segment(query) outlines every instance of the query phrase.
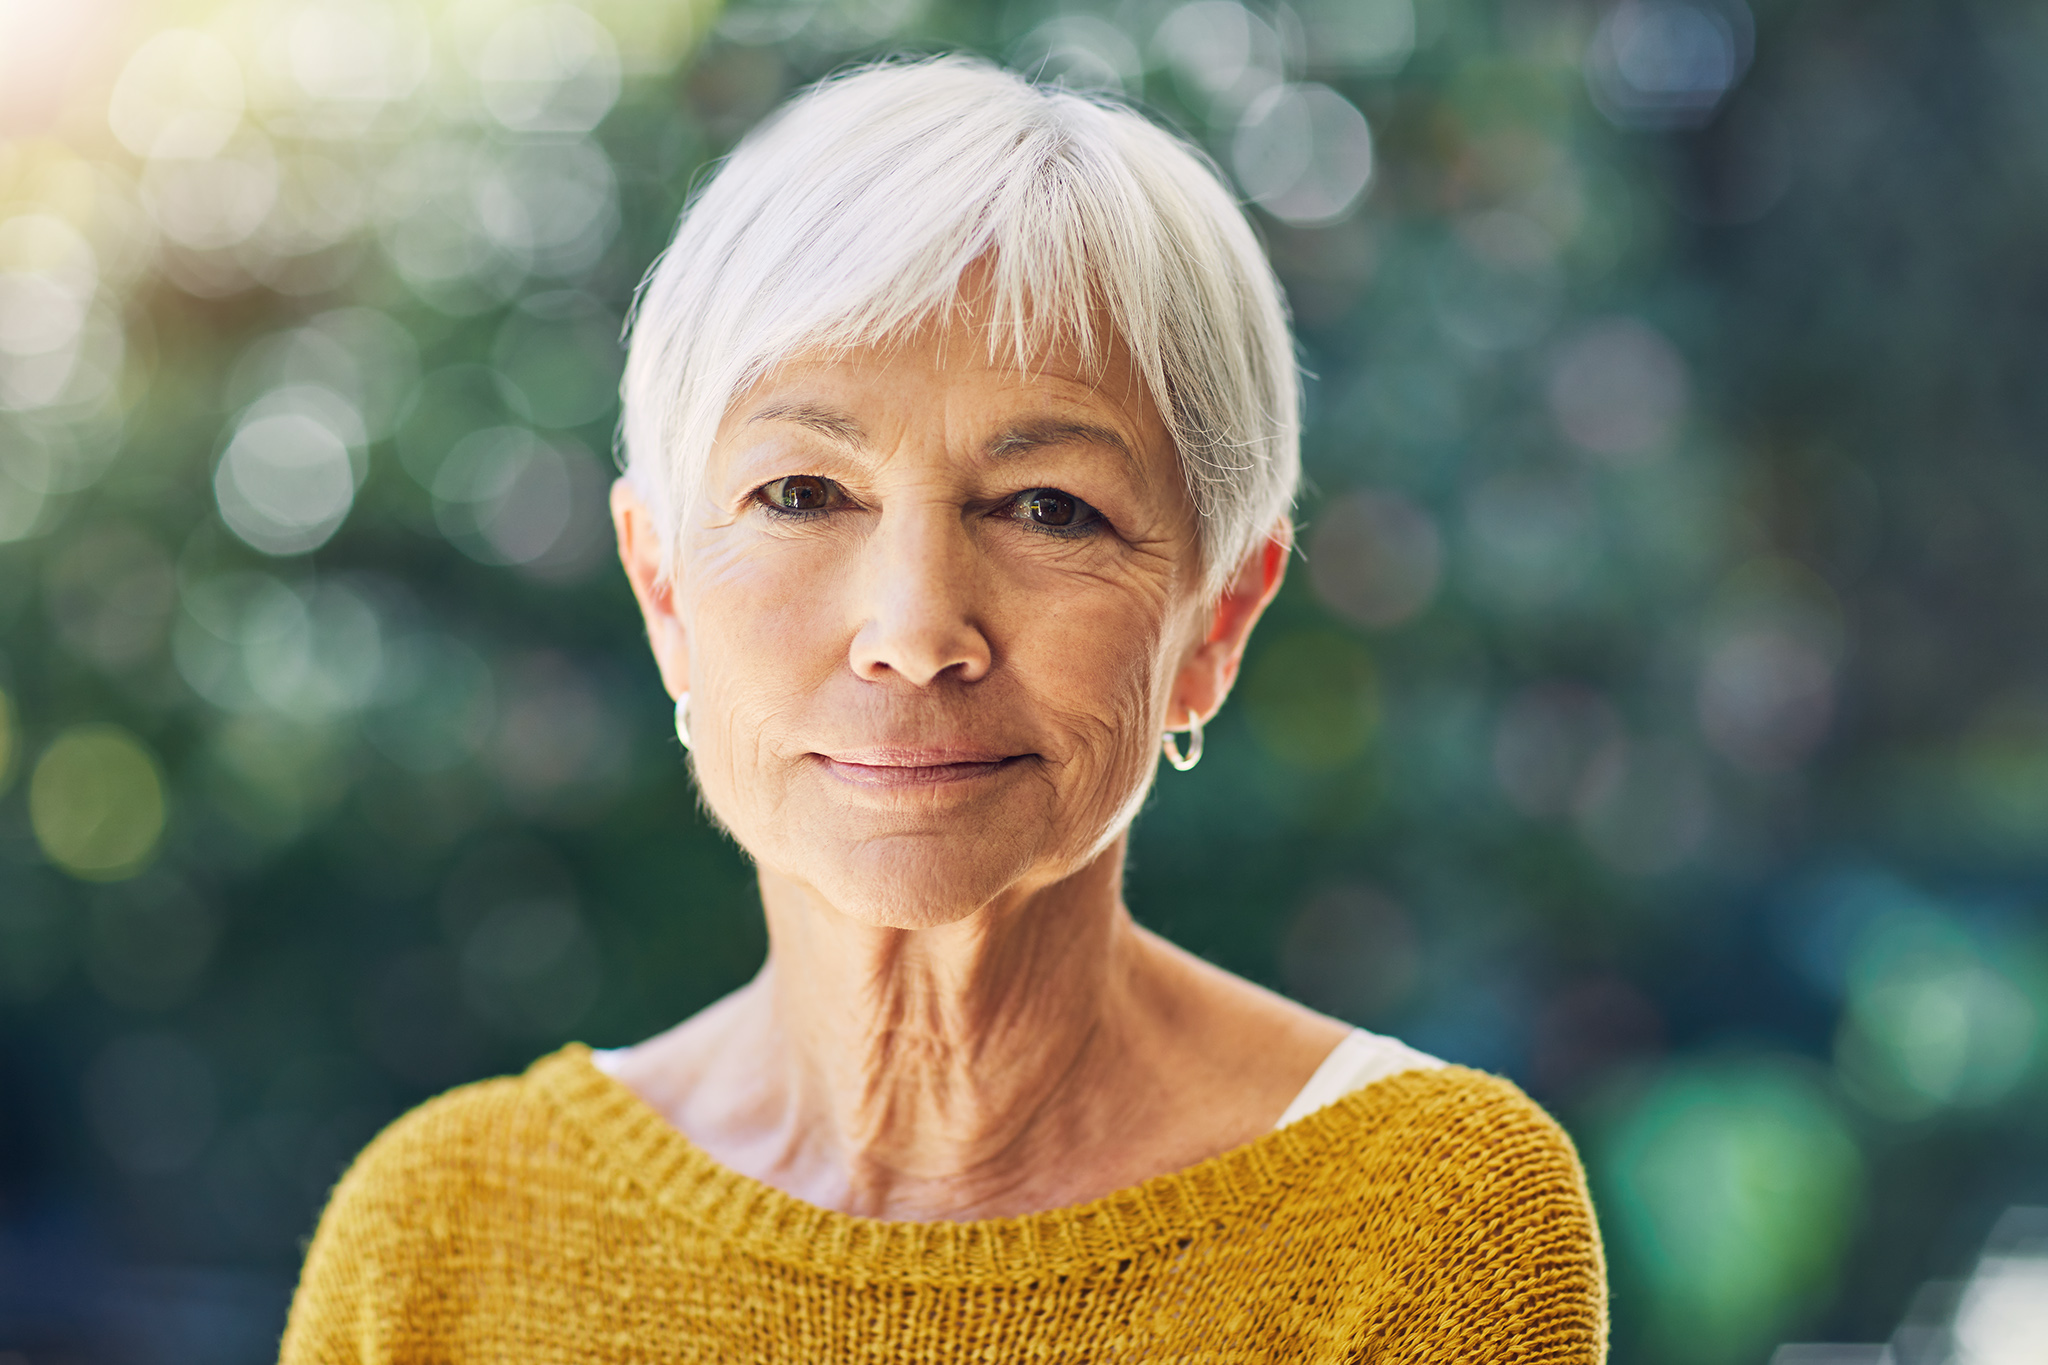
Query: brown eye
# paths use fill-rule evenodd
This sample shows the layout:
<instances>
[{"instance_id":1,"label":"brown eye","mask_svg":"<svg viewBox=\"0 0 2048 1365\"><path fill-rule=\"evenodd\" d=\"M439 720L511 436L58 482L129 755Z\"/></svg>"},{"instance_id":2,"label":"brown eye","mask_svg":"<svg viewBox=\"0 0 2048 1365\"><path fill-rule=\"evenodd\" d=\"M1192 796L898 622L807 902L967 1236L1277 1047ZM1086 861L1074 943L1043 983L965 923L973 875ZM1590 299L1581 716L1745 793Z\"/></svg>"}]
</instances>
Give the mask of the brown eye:
<instances>
[{"instance_id":1,"label":"brown eye","mask_svg":"<svg viewBox=\"0 0 2048 1365\"><path fill-rule=\"evenodd\" d=\"M773 481L764 487L763 494L770 505L780 510L799 512L826 510L832 503L836 487L830 480L816 476L790 476Z\"/></svg>"},{"instance_id":2,"label":"brown eye","mask_svg":"<svg viewBox=\"0 0 2048 1365\"><path fill-rule=\"evenodd\" d=\"M1084 520L1084 504L1074 497L1053 489L1034 489L1020 495L1017 505L1021 516L1035 524L1054 529L1072 528Z\"/></svg>"}]
</instances>

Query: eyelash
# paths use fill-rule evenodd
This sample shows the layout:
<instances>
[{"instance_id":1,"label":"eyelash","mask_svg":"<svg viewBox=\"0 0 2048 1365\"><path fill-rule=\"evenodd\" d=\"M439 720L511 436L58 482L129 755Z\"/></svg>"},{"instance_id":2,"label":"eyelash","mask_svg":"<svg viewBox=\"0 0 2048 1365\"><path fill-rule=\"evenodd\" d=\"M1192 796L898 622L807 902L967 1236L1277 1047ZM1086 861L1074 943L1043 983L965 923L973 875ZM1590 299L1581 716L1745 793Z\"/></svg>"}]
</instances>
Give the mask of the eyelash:
<instances>
[{"instance_id":1,"label":"eyelash","mask_svg":"<svg viewBox=\"0 0 2048 1365\"><path fill-rule=\"evenodd\" d=\"M1092 536L1107 528L1108 523L1101 511L1084 500L1060 490L1044 487L1023 489L1000 505L1011 520L1031 531L1063 539L1078 539ZM1022 510L1022 502L1031 495L1053 493L1071 500L1086 519L1069 526L1053 526L1033 521ZM781 506L768 494L771 488L792 478L814 477L831 485L844 498L844 489L820 476L784 476L755 488L749 497L775 520L807 521L828 515L839 509L831 507L800 509Z\"/></svg>"},{"instance_id":2,"label":"eyelash","mask_svg":"<svg viewBox=\"0 0 2048 1365\"><path fill-rule=\"evenodd\" d=\"M805 509L792 509L779 506L762 497L755 499L763 511L773 519L787 521L807 521L829 515L837 509L829 508Z\"/></svg>"}]
</instances>

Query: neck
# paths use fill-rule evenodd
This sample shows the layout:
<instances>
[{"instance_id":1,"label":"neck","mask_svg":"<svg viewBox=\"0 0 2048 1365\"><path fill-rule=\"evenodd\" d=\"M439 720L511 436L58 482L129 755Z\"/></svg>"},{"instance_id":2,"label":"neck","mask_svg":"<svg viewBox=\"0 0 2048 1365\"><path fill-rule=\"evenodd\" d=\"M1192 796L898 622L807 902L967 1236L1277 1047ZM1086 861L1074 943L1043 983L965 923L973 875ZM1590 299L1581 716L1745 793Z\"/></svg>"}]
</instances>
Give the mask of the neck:
<instances>
[{"instance_id":1,"label":"neck","mask_svg":"<svg viewBox=\"0 0 2048 1365\"><path fill-rule=\"evenodd\" d=\"M1227 975L1136 926L1120 900L1121 843L1059 885L1013 896L953 924L915 930L879 928L842 915L797 885L764 871L761 883L770 932L769 962L749 986L628 1053L614 1074L717 1161L815 1205L870 1217L915 1220L1002 1217L1082 1203L1209 1157L1265 1132L1343 1032L1343 1027Z\"/></svg>"},{"instance_id":2,"label":"neck","mask_svg":"<svg viewBox=\"0 0 2048 1365\"><path fill-rule=\"evenodd\" d=\"M746 1008L774 1044L774 1119L792 1172L809 1167L828 1203L888 1217L1005 1203L1042 1179L1055 1154L1115 1118L1100 1105L1100 1083L1126 1061L1137 1013L1145 945L1120 900L1121 842L1089 866L1052 887L1007 900L952 924L917 930L882 928L851 920L772 872L761 877L772 948Z\"/></svg>"}]
</instances>

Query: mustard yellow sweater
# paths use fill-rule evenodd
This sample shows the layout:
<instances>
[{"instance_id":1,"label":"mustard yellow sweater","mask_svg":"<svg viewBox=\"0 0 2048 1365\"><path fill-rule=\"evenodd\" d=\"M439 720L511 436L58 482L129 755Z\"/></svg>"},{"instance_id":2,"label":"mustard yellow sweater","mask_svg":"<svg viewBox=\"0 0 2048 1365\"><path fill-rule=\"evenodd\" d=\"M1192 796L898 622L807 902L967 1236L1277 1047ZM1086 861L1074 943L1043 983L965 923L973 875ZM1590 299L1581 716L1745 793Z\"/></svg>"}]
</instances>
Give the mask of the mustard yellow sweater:
<instances>
[{"instance_id":1,"label":"mustard yellow sweater","mask_svg":"<svg viewBox=\"0 0 2048 1365\"><path fill-rule=\"evenodd\" d=\"M285 1365L343 1362L551 1365L555 1362L1331 1362L1600 1362L1607 1331L1602 1256L1581 1170L1567 1137L1509 1082L1457 1067L1396 1075L1229 1153L1079 1207L990 1222L882 1222L821 1210L715 1163L573 1045L535 1063L525 1075L466 1086L411 1112L372 1143L338 1185L312 1244L282 1346Z\"/></svg>"}]
</instances>

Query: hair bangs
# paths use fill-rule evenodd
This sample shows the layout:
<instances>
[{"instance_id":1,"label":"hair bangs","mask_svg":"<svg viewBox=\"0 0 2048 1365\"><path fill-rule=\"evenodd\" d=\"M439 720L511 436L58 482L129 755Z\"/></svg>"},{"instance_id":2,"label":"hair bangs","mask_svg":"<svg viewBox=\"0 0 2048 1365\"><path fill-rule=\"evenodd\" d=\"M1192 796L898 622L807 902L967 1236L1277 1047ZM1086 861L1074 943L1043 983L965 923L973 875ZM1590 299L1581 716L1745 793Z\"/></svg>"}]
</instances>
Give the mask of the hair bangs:
<instances>
[{"instance_id":1,"label":"hair bangs","mask_svg":"<svg viewBox=\"0 0 2048 1365\"><path fill-rule=\"evenodd\" d=\"M675 239L644 284L633 318L621 432L627 471L671 541L691 510L716 429L736 395L791 358L887 345L936 320L976 319L994 357L1028 368L1058 344L1072 345L1092 367L1120 341L1149 388L1176 447L1201 522L1205 585L1214 592L1266 528L1287 515L1298 474L1293 348L1275 280L1235 201L1199 155L1130 110L1031 84L977 62L943 58L869 68L816 85L747 138L684 214Z\"/></svg>"}]
</instances>

